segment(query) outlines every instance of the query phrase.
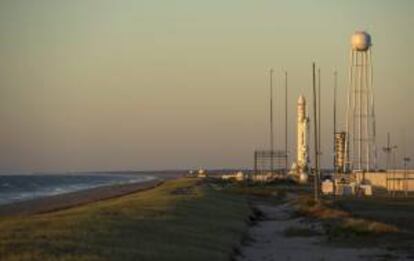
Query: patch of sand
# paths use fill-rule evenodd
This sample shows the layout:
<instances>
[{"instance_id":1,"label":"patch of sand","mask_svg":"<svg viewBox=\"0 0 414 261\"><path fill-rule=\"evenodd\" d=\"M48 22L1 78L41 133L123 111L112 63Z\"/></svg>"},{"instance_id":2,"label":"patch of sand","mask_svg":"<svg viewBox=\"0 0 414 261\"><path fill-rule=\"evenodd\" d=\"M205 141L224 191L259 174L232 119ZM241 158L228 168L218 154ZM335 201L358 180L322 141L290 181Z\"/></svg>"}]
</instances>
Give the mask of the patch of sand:
<instances>
[{"instance_id":1,"label":"patch of sand","mask_svg":"<svg viewBox=\"0 0 414 261\"><path fill-rule=\"evenodd\" d=\"M286 230L290 228L297 228L310 229L323 235L323 229L322 225L314 222L309 222L305 219L301 217L295 217L293 214L293 208L289 202L281 205L273 205L262 203L257 203L255 207L264 214L264 218L251 227L249 231L249 235L250 241L240 249L240 255L234 258L239 261L262 260L292 260L296 261L325 260L345 261L358 260L376 260L380 259L388 254L385 250L374 248L344 248L329 246L322 242L327 239L322 235L310 236L286 236Z\"/></svg>"}]
</instances>

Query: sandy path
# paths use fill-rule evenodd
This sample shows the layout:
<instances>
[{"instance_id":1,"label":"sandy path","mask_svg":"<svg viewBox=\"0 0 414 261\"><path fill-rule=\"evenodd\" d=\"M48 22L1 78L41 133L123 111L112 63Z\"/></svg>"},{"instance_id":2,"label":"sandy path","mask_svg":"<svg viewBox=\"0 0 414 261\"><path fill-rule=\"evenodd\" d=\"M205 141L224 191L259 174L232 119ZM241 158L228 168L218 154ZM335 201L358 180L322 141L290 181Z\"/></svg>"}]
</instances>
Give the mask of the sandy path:
<instances>
[{"instance_id":1,"label":"sandy path","mask_svg":"<svg viewBox=\"0 0 414 261\"><path fill-rule=\"evenodd\" d=\"M259 203L255 206L264 213L265 218L250 228L249 235L252 240L242 247L241 254L235 259L239 261L256 260L302 260L306 261L313 260L332 260L339 261L344 260L348 261L355 260L381 260L380 256L388 253L380 249L370 248L363 248L359 249L351 248L342 248L323 245L324 236L319 235L307 237L285 237L285 230L290 227L301 228L310 228L316 231L323 232L322 226L316 223L306 222L305 219L296 217L292 218L293 207L288 203L281 205L274 205Z\"/></svg>"}]
</instances>

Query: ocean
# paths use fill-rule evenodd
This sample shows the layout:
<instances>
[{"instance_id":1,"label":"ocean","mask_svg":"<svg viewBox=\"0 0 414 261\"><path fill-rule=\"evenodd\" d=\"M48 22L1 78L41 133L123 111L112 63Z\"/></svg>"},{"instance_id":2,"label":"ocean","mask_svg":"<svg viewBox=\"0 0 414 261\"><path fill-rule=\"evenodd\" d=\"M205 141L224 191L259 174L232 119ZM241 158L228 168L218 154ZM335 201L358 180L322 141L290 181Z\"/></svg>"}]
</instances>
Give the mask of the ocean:
<instances>
[{"instance_id":1,"label":"ocean","mask_svg":"<svg viewBox=\"0 0 414 261\"><path fill-rule=\"evenodd\" d=\"M0 175L0 205L1 205L38 198L67 193L104 186L119 184L124 184L148 181L156 178L148 175L106 174L89 174L43 174L21 175Z\"/></svg>"}]
</instances>

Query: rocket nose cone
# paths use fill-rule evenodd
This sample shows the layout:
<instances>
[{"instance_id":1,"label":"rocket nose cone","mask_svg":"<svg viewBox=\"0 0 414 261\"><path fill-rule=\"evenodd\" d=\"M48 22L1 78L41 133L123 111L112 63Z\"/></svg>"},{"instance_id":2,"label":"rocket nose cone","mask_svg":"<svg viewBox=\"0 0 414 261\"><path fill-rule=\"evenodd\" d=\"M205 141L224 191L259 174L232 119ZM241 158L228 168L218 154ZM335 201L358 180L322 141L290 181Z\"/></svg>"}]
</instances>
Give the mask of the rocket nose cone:
<instances>
[{"instance_id":1,"label":"rocket nose cone","mask_svg":"<svg viewBox=\"0 0 414 261\"><path fill-rule=\"evenodd\" d=\"M306 101L303 95L300 95L298 99L298 104L305 104L306 102Z\"/></svg>"}]
</instances>

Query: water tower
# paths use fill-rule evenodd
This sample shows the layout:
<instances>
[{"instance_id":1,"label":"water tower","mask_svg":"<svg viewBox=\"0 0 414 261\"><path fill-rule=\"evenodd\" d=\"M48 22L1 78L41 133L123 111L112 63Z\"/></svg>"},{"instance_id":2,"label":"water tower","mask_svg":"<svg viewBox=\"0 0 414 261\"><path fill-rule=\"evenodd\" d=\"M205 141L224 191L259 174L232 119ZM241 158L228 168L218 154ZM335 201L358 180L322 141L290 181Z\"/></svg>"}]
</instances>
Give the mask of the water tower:
<instances>
[{"instance_id":1,"label":"water tower","mask_svg":"<svg viewBox=\"0 0 414 261\"><path fill-rule=\"evenodd\" d=\"M346 127L347 133L346 138L345 171L371 171L376 169L376 153L375 138L376 134L375 127L374 97L373 92L373 75L371 45L372 47L371 37L367 32L357 31L351 36L351 41L349 77L348 99L346 115Z\"/></svg>"}]
</instances>

